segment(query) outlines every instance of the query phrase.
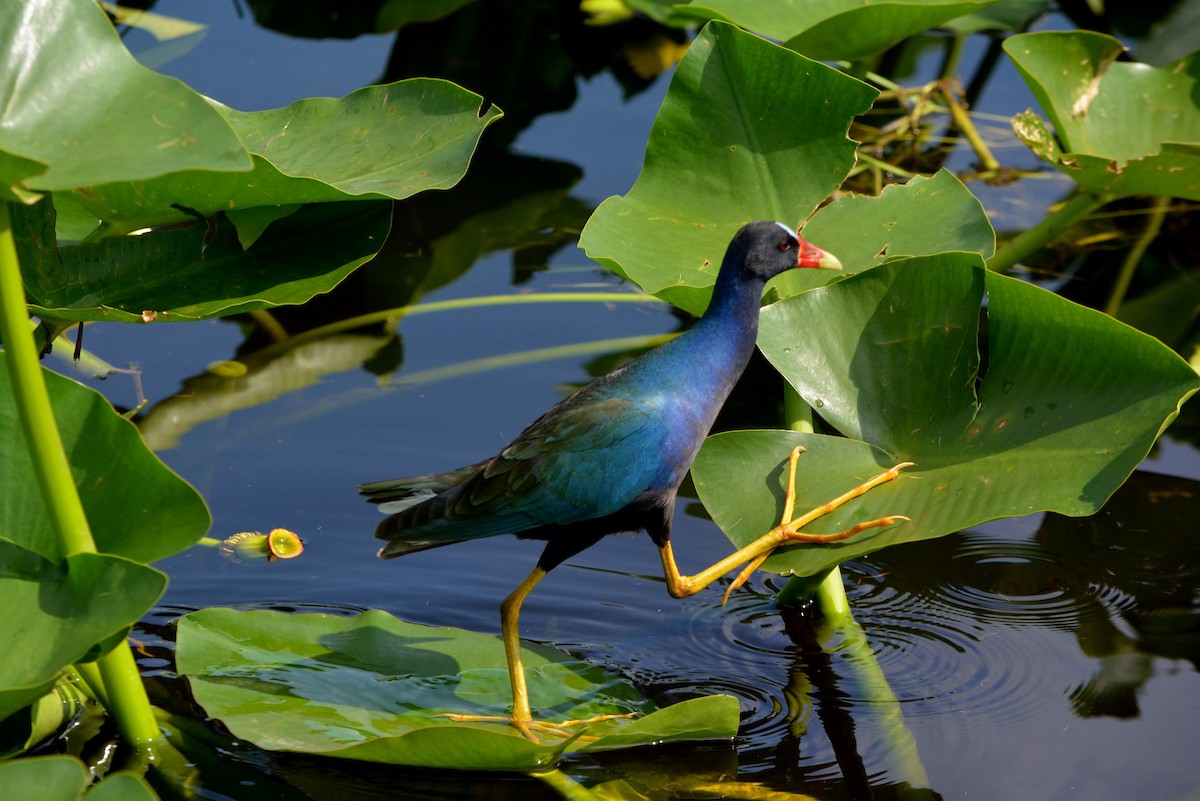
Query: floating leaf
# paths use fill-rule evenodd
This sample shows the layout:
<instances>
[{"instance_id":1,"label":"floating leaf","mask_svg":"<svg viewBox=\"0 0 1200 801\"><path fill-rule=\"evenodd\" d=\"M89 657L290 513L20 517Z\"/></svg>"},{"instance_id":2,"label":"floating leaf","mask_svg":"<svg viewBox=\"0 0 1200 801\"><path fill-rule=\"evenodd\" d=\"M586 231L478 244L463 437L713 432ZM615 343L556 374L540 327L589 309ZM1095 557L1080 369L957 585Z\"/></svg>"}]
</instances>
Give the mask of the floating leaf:
<instances>
[{"instance_id":1,"label":"floating leaf","mask_svg":"<svg viewBox=\"0 0 1200 801\"><path fill-rule=\"evenodd\" d=\"M88 768L77 757L53 755L28 758L0 763L0 786L5 789L7 797L15 799L35 799L39 801L77 801L86 794L87 801L157 801L158 797L143 778L128 772L118 771L109 773L95 784Z\"/></svg>"},{"instance_id":2,"label":"floating leaf","mask_svg":"<svg viewBox=\"0 0 1200 801\"><path fill-rule=\"evenodd\" d=\"M731 236L742 224L757 219L773 219L797 226L838 186L854 162L854 143L845 136L851 119L869 107L876 90L837 71L723 23L706 25L678 67L649 137L644 169L628 195L606 199L588 221L579 242L590 257L633 280L644 289L694 314L706 307L710 287Z\"/></svg>"},{"instance_id":3,"label":"floating leaf","mask_svg":"<svg viewBox=\"0 0 1200 801\"><path fill-rule=\"evenodd\" d=\"M1162 344L1110 318L1018 280L983 271L978 254L950 254L901 260L769 306L763 312L759 342L765 354L823 418L852 439L777 431L722 434L709 439L692 469L697 489L708 511L736 545L747 543L776 525L788 452L799 443L809 448L799 461L797 511L801 513L903 460L917 463L897 478L811 526L813 532L832 532L887 514L907 515L913 520L826 547L799 546L769 559L767 569L809 575L887 545L944 535L988 520L1048 510L1079 516L1095 512L1146 455L1153 441L1200 385L1196 372ZM980 375L980 348L987 352L987 370ZM986 329L978 325L986 292Z\"/></svg>"},{"instance_id":4,"label":"floating leaf","mask_svg":"<svg viewBox=\"0 0 1200 801\"><path fill-rule=\"evenodd\" d=\"M1074 31L1025 34L1008 38L1003 45L1052 124L1058 141L1054 141L1041 119L1031 111L1014 118L1014 131L1034 152L1092 192L1115 195L1148 194L1200 199L1200 108L1195 101L1200 75L1200 58L1193 54L1161 68L1115 60L1125 51L1118 39L1099 33Z\"/></svg>"},{"instance_id":5,"label":"floating leaf","mask_svg":"<svg viewBox=\"0 0 1200 801\"><path fill-rule=\"evenodd\" d=\"M377 609L352 617L211 608L190 614L180 620L176 656L179 670L188 676L194 695L210 716L219 718L235 735L268 750L304 752L429 768L532 771L550 767L565 750L596 751L686 740L731 738L737 731L738 701L728 696L699 697L656 712L629 684L598 667L575 661L553 649L525 644L523 651L535 719L549 721L638 712L638 720L613 720L574 729L578 740L545 735L543 743L529 742L505 722L460 723L444 717L445 712L506 716L511 698L503 646L498 637L405 623Z\"/></svg>"}]
</instances>

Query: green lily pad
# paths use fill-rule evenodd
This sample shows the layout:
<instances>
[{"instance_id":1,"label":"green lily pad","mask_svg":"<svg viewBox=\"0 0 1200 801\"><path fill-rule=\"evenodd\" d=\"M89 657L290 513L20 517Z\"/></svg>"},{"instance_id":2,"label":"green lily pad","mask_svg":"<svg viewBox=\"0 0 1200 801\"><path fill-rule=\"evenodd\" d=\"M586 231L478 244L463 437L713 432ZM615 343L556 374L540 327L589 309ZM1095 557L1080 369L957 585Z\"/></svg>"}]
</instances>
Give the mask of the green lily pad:
<instances>
[{"instance_id":1,"label":"green lily pad","mask_svg":"<svg viewBox=\"0 0 1200 801\"><path fill-rule=\"evenodd\" d=\"M505 722L457 722L443 716L447 713L493 715L506 719L511 698L502 642L498 637L406 623L376 609L354 617L211 608L187 615L179 621L176 657L179 671L187 676L197 701L236 735L268 750L304 752L420 767L472 770L534 771L548 768L566 751L598 751L676 741L731 738L738 728L738 702L729 696L698 698L657 711L629 684L598 667L580 663L553 649L525 644L523 651L535 719L552 722L608 714L639 713L637 720L614 720L573 728L569 738L545 734L541 743L529 742Z\"/></svg>"},{"instance_id":2,"label":"green lily pad","mask_svg":"<svg viewBox=\"0 0 1200 801\"><path fill-rule=\"evenodd\" d=\"M755 219L775 219L796 226L837 187L854 163L854 144L846 135L851 118L869 108L876 90L844 74L726 24L714 21L703 29L679 65L649 137L644 169L628 195L606 199L590 218L579 241L588 256L639 284L642 288L690 312L702 313L728 241L741 225Z\"/></svg>"},{"instance_id":3,"label":"green lily pad","mask_svg":"<svg viewBox=\"0 0 1200 801\"><path fill-rule=\"evenodd\" d=\"M72 756L55 755L35 757L0 763L0 785L10 798L43 801L78 801L86 796L89 801L157 801L158 797L143 778L132 773L120 771L110 773L94 784L92 775L82 761Z\"/></svg>"},{"instance_id":4,"label":"green lily pad","mask_svg":"<svg viewBox=\"0 0 1200 801\"><path fill-rule=\"evenodd\" d=\"M676 11L681 15L721 19L786 43L786 47L818 60L856 60L876 54L907 38L961 16L976 12L992 4L997 0L909 0L903 3L892 0L809 0L785 4L764 3L759 0L694 0Z\"/></svg>"},{"instance_id":5,"label":"green lily pad","mask_svg":"<svg viewBox=\"0 0 1200 801\"><path fill-rule=\"evenodd\" d=\"M804 227L805 238L836 255L843 265L843 277L898 258L956 251L978 252L985 260L995 252L995 233L981 203L952 173L944 169L930 177L916 176L906 184L891 184L877 197L847 195L820 209ZM811 270L792 270L775 279L767 296L769 301L798 294L829 282L829 273Z\"/></svg>"},{"instance_id":6,"label":"green lily pad","mask_svg":"<svg viewBox=\"0 0 1200 801\"><path fill-rule=\"evenodd\" d=\"M0 636L8 643L23 643L26 647L4 649L0 654L0 720L45 694L64 667L83 658L98 643L122 634L157 602L166 586L167 576L154 569L120 557L103 554L79 553L57 563L5 539L0 539L0 603L7 612L0 624Z\"/></svg>"},{"instance_id":7,"label":"green lily pad","mask_svg":"<svg viewBox=\"0 0 1200 801\"><path fill-rule=\"evenodd\" d=\"M104 12L91 0L22 0L0 4L0 96L3 100L5 123L0 129L0 151L46 164L45 172L29 176L27 167L13 172L10 158L0 159L0 179L7 185L22 182L27 189L56 190L123 180L147 179L181 170L245 171L251 167L249 157L228 124L202 97L177 80L146 69L129 54Z\"/></svg>"},{"instance_id":8,"label":"green lily pad","mask_svg":"<svg viewBox=\"0 0 1200 801\"><path fill-rule=\"evenodd\" d=\"M692 471L703 504L734 543L744 545L777 524L788 452L799 443L809 449L799 458L797 514L806 511L899 462L916 462L898 478L811 525L810 532L829 533L884 515L907 515L913 521L864 533L841 543L819 547L797 546L769 558L766 569L810 575L887 545L941 536L992 519L1049 510L1075 516L1094 513L1142 460L1157 436L1200 385L1196 372L1161 343L1112 319L1023 282L983 270L979 255L950 253L898 261L769 306L763 311L759 341L764 353L819 415L851 439L779 431L720 434L706 441ZM987 350L986 372L980 373L980 348ZM982 332L979 323L985 296L987 328Z\"/></svg>"},{"instance_id":9,"label":"green lily pad","mask_svg":"<svg viewBox=\"0 0 1200 801\"><path fill-rule=\"evenodd\" d=\"M32 313L64 321L170 322L204 319L276 306L302 303L333 288L355 269L376 255L386 239L391 223L390 203L367 201L355 203L309 205L272 224L249 250L244 250L232 225L217 222L215 240L205 247L206 229L201 225L134 236L115 237L54 250L45 246L47 221L27 218L25 209L14 214L14 228L23 265L41 262L38 269L23 270Z\"/></svg>"},{"instance_id":10,"label":"green lily pad","mask_svg":"<svg viewBox=\"0 0 1200 801\"><path fill-rule=\"evenodd\" d=\"M243 113L209 100L252 156L253 171L246 175L190 169L151 180L125 181L81 189L74 193L75 202L120 231L189 219L188 209L206 216L256 207L362 199L403 199L423 191L450 188L463 177L483 130L503 114L474 93L440 79L419 78L362 88L340 99L308 98L274 110Z\"/></svg>"},{"instance_id":11,"label":"green lily pad","mask_svg":"<svg viewBox=\"0 0 1200 801\"><path fill-rule=\"evenodd\" d=\"M99 393L52 372L43 370L55 417L98 551L141 562L151 562L184 550L202 537L209 526L208 512L200 495L145 448L134 425L119 416ZM0 352L0 476L0 536L57 563L63 556L46 516L17 415L4 354Z\"/></svg>"},{"instance_id":12,"label":"green lily pad","mask_svg":"<svg viewBox=\"0 0 1200 801\"><path fill-rule=\"evenodd\" d=\"M1042 119L1030 110L1013 118L1014 131L1036 154L1094 193L1115 195L1148 194L1200 199L1200 108L1194 100L1200 84L1200 60L1195 53L1161 68L1115 60L1125 51L1118 39L1098 33L1075 31L1026 34L1010 37L1003 45L1054 127L1053 136Z\"/></svg>"}]
</instances>

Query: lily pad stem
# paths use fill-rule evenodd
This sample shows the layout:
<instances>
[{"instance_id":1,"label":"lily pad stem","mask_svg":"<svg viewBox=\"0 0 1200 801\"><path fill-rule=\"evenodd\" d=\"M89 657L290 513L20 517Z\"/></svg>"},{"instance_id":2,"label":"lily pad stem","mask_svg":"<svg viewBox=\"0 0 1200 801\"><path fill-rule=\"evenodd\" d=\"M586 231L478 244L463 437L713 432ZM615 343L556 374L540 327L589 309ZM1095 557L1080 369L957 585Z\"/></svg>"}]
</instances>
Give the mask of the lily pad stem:
<instances>
[{"instance_id":1,"label":"lily pad stem","mask_svg":"<svg viewBox=\"0 0 1200 801\"><path fill-rule=\"evenodd\" d=\"M814 577L792 577L776 597L776 602L783 606L795 606L802 605L815 598L823 610L841 607L844 614L848 609L845 604L845 595L840 571L836 566L827 572L819 584L814 585ZM812 409L789 382L784 388L784 408L787 425L790 430L806 433L814 433Z\"/></svg>"},{"instance_id":2,"label":"lily pad stem","mask_svg":"<svg viewBox=\"0 0 1200 801\"><path fill-rule=\"evenodd\" d=\"M1111 201L1113 197L1106 195L1096 195L1083 190L1037 224L1023 232L1001 247L996 252L987 262L987 268L993 272L1005 273L1018 263L1027 259L1047 244L1057 238L1078 221L1095 210Z\"/></svg>"},{"instance_id":3,"label":"lily pad stem","mask_svg":"<svg viewBox=\"0 0 1200 801\"><path fill-rule=\"evenodd\" d=\"M559 770L553 770L544 772L533 773L532 776L544 782L560 794L566 801L598 801L598 797L585 787Z\"/></svg>"},{"instance_id":4,"label":"lily pad stem","mask_svg":"<svg viewBox=\"0 0 1200 801\"><path fill-rule=\"evenodd\" d=\"M93 553L97 551L54 417L34 342L29 330L25 296L7 202L0 202L0 338L3 342L18 418L49 519L64 555ZM150 747L162 739L131 651L123 643L100 660L98 665L105 689L112 703L108 710L116 718L122 734L135 746Z\"/></svg>"},{"instance_id":5,"label":"lily pad stem","mask_svg":"<svg viewBox=\"0 0 1200 801\"><path fill-rule=\"evenodd\" d=\"M1115 317L1127 294L1132 278L1143 255L1160 231L1172 199L1166 196L1157 196L1154 200L1147 217L1143 230L1125 256L1121 270L1112 289L1104 310L1108 314Z\"/></svg>"}]
</instances>

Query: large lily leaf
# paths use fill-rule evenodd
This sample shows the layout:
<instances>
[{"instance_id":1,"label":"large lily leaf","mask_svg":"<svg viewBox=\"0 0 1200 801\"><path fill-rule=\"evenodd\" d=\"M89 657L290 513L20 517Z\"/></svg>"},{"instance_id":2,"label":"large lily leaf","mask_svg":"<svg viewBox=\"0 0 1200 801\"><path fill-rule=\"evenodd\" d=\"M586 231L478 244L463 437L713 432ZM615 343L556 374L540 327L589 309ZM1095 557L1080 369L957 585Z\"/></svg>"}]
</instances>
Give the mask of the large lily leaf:
<instances>
[{"instance_id":1,"label":"large lily leaf","mask_svg":"<svg viewBox=\"0 0 1200 801\"><path fill-rule=\"evenodd\" d=\"M189 170L151 180L114 183L78 190L72 199L101 220L123 230L189 219L189 210L207 216L220 212L236 212L257 207L370 198L403 199L422 191L449 188L461 179L484 129L503 115L479 96L445 80L421 78L362 88L340 99L308 98L280 109L245 113L211 102L254 159L251 175Z\"/></svg>"},{"instance_id":2,"label":"large lily leaf","mask_svg":"<svg viewBox=\"0 0 1200 801\"><path fill-rule=\"evenodd\" d=\"M855 60L873 55L911 36L991 5L997 0L811 0L791 3L764 3L759 0L694 0L675 11L680 15L722 19L785 43L786 47L818 60Z\"/></svg>"},{"instance_id":3,"label":"large lily leaf","mask_svg":"<svg viewBox=\"0 0 1200 801\"><path fill-rule=\"evenodd\" d=\"M142 777L123 771L111 772L96 782L86 766L76 756L54 755L16 760L0 763L0 785L9 797L16 799L35 799L39 801L78 801L86 796L87 801L157 801L158 797Z\"/></svg>"},{"instance_id":4,"label":"large lily leaf","mask_svg":"<svg viewBox=\"0 0 1200 801\"><path fill-rule=\"evenodd\" d=\"M205 247L206 228L200 225L142 235L116 237L53 250L52 222L37 217L38 208L20 209L13 218L32 313L60 320L159 322L203 319L287 304L299 304L328 291L379 251L387 237L391 218L389 203L365 201L359 203L312 205L272 224L250 249L244 250L232 225L218 221L215 240Z\"/></svg>"},{"instance_id":5,"label":"large lily leaf","mask_svg":"<svg viewBox=\"0 0 1200 801\"><path fill-rule=\"evenodd\" d=\"M628 684L600 668L571 660L564 654L544 647L523 646L534 716L548 721L637 712L639 719L608 721L574 729L578 739L546 735L542 743L529 742L504 722L459 723L444 717L445 712L506 716L510 695L502 642L498 637L405 623L379 610L353 617L212 608L186 615L179 623L176 658L180 672L188 676L194 695L210 716L219 718L235 735L268 750L292 751L432 768L533 771L551 766L565 750L597 751L684 740L727 739L737 733L738 703L728 695L699 698L657 711Z\"/></svg>"},{"instance_id":6,"label":"large lily leaf","mask_svg":"<svg viewBox=\"0 0 1200 801\"><path fill-rule=\"evenodd\" d=\"M185 549L202 537L209 525L208 511L199 495L146 448L133 425L116 414L106 400L95 391L47 370L43 370L58 428L63 439L78 490L99 551L141 562L155 561ZM63 557L46 515L18 420L8 369L0 369L0 476L0 536L55 563ZM6 356L0 352L0 368Z\"/></svg>"},{"instance_id":7,"label":"large lily leaf","mask_svg":"<svg viewBox=\"0 0 1200 801\"><path fill-rule=\"evenodd\" d=\"M1004 48L1026 81L1053 126L1053 136L1041 118L1030 110L1014 118L1013 127L1019 137L1041 157L1093 192L1114 195L1151 194L1200 199L1200 109L1195 100L1200 78L1200 58L1193 54L1161 68L1115 60L1125 51L1118 39L1098 33L1077 31L1025 34L1006 39Z\"/></svg>"},{"instance_id":8,"label":"large lily leaf","mask_svg":"<svg viewBox=\"0 0 1200 801\"><path fill-rule=\"evenodd\" d=\"M145 179L184 169L235 171L250 169L249 157L228 124L202 97L177 80L157 74L139 64L124 47L104 12L91 0L16 0L0 4L0 101L6 123L0 127L0 150L11 157L0 159L0 183L22 185L28 189L55 190L122 180ZM43 162L47 169L33 176L28 164L13 163L12 155Z\"/></svg>"},{"instance_id":9,"label":"large lily leaf","mask_svg":"<svg viewBox=\"0 0 1200 801\"><path fill-rule=\"evenodd\" d=\"M1110 318L1018 280L985 271L977 254L950 253L886 264L836 284L781 301L763 310L760 343L764 353L823 418L852 439L780 431L721 434L707 441L693 469L697 491L715 520L736 544L745 544L776 525L786 457L794 444L806 445L798 474L798 512L807 510L900 461L916 462L902 476L812 525L811 532L835 532L861 521L892 514L908 515L912 521L824 547L797 547L770 558L767 569L808 575L887 545L944 535L991 519L1049 510L1079 516L1095 512L1143 458L1159 433L1200 385L1196 372L1161 343ZM981 308L986 301L986 329L980 330ZM980 372L980 348L986 353L986 371Z\"/></svg>"},{"instance_id":10,"label":"large lily leaf","mask_svg":"<svg viewBox=\"0 0 1200 801\"><path fill-rule=\"evenodd\" d=\"M741 225L753 219L776 219L791 225L799 224L836 188L854 163L854 144L846 135L851 118L868 108L877 92L863 83L724 23L712 22L700 33L679 65L650 134L643 171L628 195L606 199L591 217L581 236L581 245L590 257L626 276L650 292L690 312L700 313L706 305L712 283L730 238Z\"/></svg>"},{"instance_id":11,"label":"large lily leaf","mask_svg":"<svg viewBox=\"0 0 1200 801\"><path fill-rule=\"evenodd\" d=\"M109 643L118 638L157 602L166 586L167 577L157 570L126 559L105 554L79 553L57 563L0 537L0 604L6 612L0 622L0 635L6 643L22 645L0 650L0 720L44 694L64 667L80 660L99 643Z\"/></svg>"},{"instance_id":12,"label":"large lily leaf","mask_svg":"<svg viewBox=\"0 0 1200 801\"><path fill-rule=\"evenodd\" d=\"M843 266L843 275L853 274L900 257L937 254L948 251L976 251L986 260L995 252L995 233L981 203L951 172L942 170L930 177L916 176L906 184L889 184L878 197L847 195L820 209L803 228L806 239L835 254ZM791 270L775 279L767 296L769 300L792 296L827 283L829 274L814 270Z\"/></svg>"}]
</instances>

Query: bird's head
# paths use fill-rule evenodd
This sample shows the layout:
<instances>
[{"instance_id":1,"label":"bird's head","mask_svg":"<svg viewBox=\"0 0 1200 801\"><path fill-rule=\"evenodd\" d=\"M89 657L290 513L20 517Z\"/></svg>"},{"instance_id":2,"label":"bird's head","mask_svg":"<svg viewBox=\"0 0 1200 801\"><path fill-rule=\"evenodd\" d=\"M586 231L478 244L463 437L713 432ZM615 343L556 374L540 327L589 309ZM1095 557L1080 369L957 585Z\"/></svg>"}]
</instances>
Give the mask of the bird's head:
<instances>
[{"instance_id":1,"label":"bird's head","mask_svg":"<svg viewBox=\"0 0 1200 801\"><path fill-rule=\"evenodd\" d=\"M789 269L795 268L842 269L841 264L833 255L809 243L786 225L780 222L762 221L747 224L738 231L731 243L730 253L740 253L742 263L751 273L765 281Z\"/></svg>"}]
</instances>

